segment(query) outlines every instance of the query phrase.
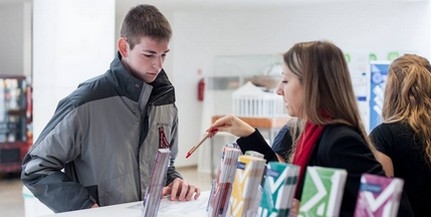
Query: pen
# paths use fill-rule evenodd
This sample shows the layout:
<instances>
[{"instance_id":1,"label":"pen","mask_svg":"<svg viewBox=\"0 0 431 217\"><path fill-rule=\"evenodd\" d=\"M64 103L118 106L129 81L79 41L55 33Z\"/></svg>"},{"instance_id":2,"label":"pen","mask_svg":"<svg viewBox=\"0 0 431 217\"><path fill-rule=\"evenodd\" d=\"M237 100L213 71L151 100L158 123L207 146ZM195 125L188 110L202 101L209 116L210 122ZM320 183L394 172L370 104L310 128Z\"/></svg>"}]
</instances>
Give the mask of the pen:
<instances>
[{"instance_id":1,"label":"pen","mask_svg":"<svg viewBox=\"0 0 431 217\"><path fill-rule=\"evenodd\" d=\"M208 137L209 139L210 133L206 133L206 135L201 139L199 143L191 148L187 154L186 157L187 158L191 156L191 154L195 152L195 150L201 146ZM215 129L210 132L213 133L217 132L217 129Z\"/></svg>"}]
</instances>

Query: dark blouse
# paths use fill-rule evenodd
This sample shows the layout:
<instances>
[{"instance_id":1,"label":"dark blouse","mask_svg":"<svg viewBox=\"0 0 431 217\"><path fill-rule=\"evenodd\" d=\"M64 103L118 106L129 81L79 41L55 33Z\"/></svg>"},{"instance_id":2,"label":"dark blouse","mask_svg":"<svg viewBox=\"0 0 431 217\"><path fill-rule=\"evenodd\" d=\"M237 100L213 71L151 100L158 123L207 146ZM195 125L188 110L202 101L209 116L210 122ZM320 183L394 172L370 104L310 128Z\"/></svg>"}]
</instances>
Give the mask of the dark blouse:
<instances>
[{"instance_id":1,"label":"dark blouse","mask_svg":"<svg viewBox=\"0 0 431 217\"><path fill-rule=\"evenodd\" d=\"M428 161L425 157L423 145L421 138L415 135L410 127L405 123L394 123L388 124L382 123L371 131L370 137L378 150L391 158L394 169L394 176L404 179L404 190L408 197L415 216L430 216L431 188L431 168L429 165Z\"/></svg>"},{"instance_id":2,"label":"dark blouse","mask_svg":"<svg viewBox=\"0 0 431 217\"><path fill-rule=\"evenodd\" d=\"M280 129L275 137L272 146L273 151L278 154L283 157L286 161L287 160L287 156L290 150L292 143L292 138L289 127L291 127L287 124Z\"/></svg>"}]
</instances>

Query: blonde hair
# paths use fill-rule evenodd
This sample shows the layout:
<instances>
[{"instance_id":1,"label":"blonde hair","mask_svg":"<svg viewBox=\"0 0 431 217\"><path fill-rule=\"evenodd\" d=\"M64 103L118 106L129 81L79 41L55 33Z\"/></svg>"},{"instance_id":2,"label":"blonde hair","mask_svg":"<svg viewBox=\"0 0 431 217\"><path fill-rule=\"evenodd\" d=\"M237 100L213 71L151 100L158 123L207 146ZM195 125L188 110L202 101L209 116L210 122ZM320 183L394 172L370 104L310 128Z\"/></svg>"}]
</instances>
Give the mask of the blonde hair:
<instances>
[{"instance_id":1,"label":"blonde hair","mask_svg":"<svg viewBox=\"0 0 431 217\"><path fill-rule=\"evenodd\" d=\"M361 135L372 151L376 149L372 146L364 128L358 109L354 93L349 70L343 52L336 46L330 42L326 41L310 41L296 44L283 55L284 61L286 65L299 79L303 87L305 95L302 111L307 115L307 120L315 124L321 125L336 124L345 124L351 126L359 131Z\"/></svg>"},{"instance_id":2,"label":"blonde hair","mask_svg":"<svg viewBox=\"0 0 431 217\"><path fill-rule=\"evenodd\" d=\"M423 143L425 152L425 156L430 163L431 159L431 75L431 66L429 62L426 58L412 54L406 54L392 61L389 70L384 95L384 100L382 113L383 123L406 122L412 129L414 133Z\"/></svg>"}]
</instances>

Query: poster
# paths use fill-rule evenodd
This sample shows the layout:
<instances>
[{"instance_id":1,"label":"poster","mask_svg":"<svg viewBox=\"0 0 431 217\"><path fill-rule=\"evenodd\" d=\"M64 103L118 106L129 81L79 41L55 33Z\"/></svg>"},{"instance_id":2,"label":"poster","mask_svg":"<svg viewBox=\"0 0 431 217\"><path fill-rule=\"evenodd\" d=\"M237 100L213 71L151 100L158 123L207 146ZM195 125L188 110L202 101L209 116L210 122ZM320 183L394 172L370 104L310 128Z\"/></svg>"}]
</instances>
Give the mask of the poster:
<instances>
[{"instance_id":1,"label":"poster","mask_svg":"<svg viewBox=\"0 0 431 217\"><path fill-rule=\"evenodd\" d=\"M370 131L379 124L381 123L382 119L381 115L382 113L383 104L384 92L390 61L370 61L370 92L369 109L370 107L369 126L368 131Z\"/></svg>"}]
</instances>

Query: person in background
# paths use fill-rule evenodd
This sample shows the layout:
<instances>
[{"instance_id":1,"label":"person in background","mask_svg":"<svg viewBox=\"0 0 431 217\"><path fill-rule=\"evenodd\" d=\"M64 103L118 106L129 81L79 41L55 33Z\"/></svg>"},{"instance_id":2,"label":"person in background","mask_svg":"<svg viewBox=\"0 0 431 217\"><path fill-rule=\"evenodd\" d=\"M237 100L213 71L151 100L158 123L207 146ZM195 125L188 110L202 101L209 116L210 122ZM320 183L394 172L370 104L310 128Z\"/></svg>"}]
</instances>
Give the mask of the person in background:
<instances>
[{"instance_id":1,"label":"person in background","mask_svg":"<svg viewBox=\"0 0 431 217\"><path fill-rule=\"evenodd\" d=\"M178 151L178 113L175 103L175 95L174 88L163 69L163 63L169 51L169 44L172 32L169 22L155 6L141 4L131 9L126 15L121 26L120 35L117 45L118 51L107 72L84 82L71 94L60 101L53 116L33 145L23 161L21 178L25 186L42 202L55 212L62 212L123 203L141 200L149 183L157 151L161 148L168 148L171 152L170 160L167 174L160 174L166 177L166 186L163 190L164 195L169 195L172 200L188 201L199 196L200 189L184 181L175 168L174 161Z\"/></svg>"},{"instance_id":2,"label":"person in background","mask_svg":"<svg viewBox=\"0 0 431 217\"><path fill-rule=\"evenodd\" d=\"M281 128L275 137L273 142L271 146L276 155L278 160L281 162L291 162L292 152L299 136L303 123L297 118L292 118Z\"/></svg>"},{"instance_id":3,"label":"person in background","mask_svg":"<svg viewBox=\"0 0 431 217\"><path fill-rule=\"evenodd\" d=\"M356 103L348 67L342 51L333 43L326 41L310 41L296 44L283 55L284 63L284 68L282 80L277 89L277 93L283 96L289 116L298 117L305 122L294 151L292 163L301 168L292 212L295 216L298 212L305 173L307 166L318 166L344 169L348 172L339 216L353 216L360 184L360 178L363 173L385 175L382 166L376 159L373 153L374 149L369 140L361 120ZM218 132L228 132L239 137L237 143L243 152L253 150L262 153L267 161L277 161L277 157L258 130L249 125L234 115L230 114L219 119L210 126L208 132L218 128ZM399 216L411 216L410 206L400 209Z\"/></svg>"},{"instance_id":4,"label":"person in background","mask_svg":"<svg viewBox=\"0 0 431 217\"><path fill-rule=\"evenodd\" d=\"M372 130L369 136L375 145L378 152L378 157L381 161L387 175L391 177L398 177L404 179L404 190L407 195L413 210L415 216L429 216L429 201L431 201L431 86L431 66L429 61L423 57L412 54L406 54L393 61L390 65L385 88L382 113L383 122Z\"/></svg>"}]
</instances>

